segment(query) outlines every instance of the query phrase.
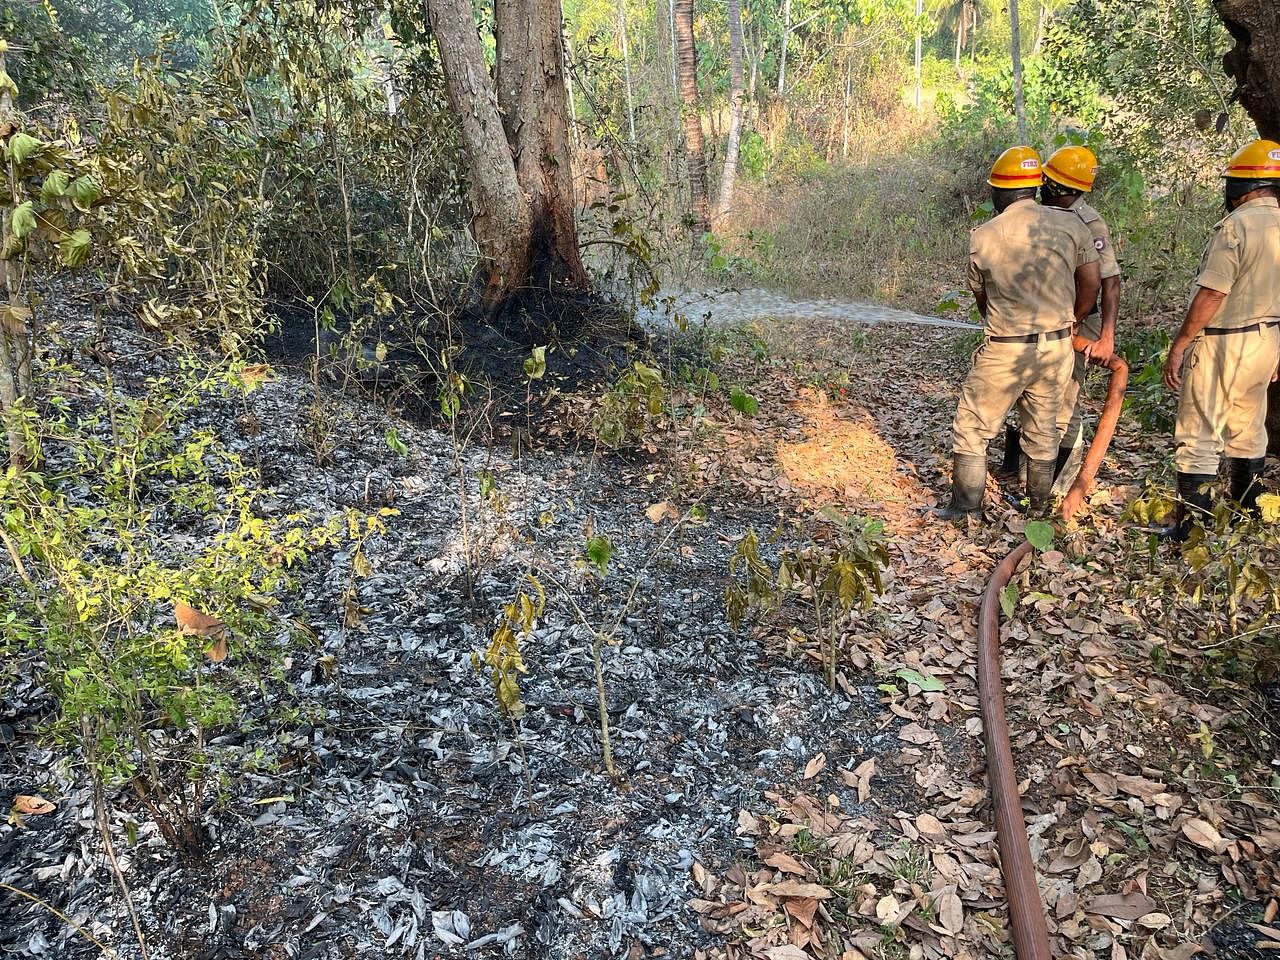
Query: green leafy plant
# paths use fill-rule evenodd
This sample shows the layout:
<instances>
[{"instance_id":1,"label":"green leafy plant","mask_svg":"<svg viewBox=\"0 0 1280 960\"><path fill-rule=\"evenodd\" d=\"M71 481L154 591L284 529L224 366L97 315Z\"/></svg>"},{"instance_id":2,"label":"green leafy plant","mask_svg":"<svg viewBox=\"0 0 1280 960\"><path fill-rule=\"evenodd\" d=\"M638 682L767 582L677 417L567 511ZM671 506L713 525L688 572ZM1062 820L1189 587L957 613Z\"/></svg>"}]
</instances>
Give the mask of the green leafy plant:
<instances>
[{"instance_id":1,"label":"green leafy plant","mask_svg":"<svg viewBox=\"0 0 1280 960\"><path fill-rule=\"evenodd\" d=\"M883 540L883 526L877 521L846 517L828 510L818 539L808 545L781 550L775 569L759 553L759 538L752 529L739 543L729 561L730 586L726 589L726 612L736 630L753 609L763 620L778 610L791 598L807 606L813 614L813 630L819 645L824 678L830 690L835 690L841 636L854 609L866 609L883 589L881 572L890 562Z\"/></svg>"},{"instance_id":2,"label":"green leafy plant","mask_svg":"<svg viewBox=\"0 0 1280 960\"><path fill-rule=\"evenodd\" d=\"M228 378L215 376L176 382L157 380L143 397L124 396L107 383L107 408L89 416L69 409L41 424L54 470L10 470L0 478L0 539L17 576L0 588L6 611L0 635L6 657L31 659L57 704L45 734L82 760L96 784L129 784L171 845L189 854L202 848L205 787L211 776L234 773L234 761L208 746L209 733L248 724L242 704L280 671L288 648L273 610L292 582L292 571L313 553L341 542L353 516L317 524L299 513L270 519L259 512L256 476L206 431L179 431L185 412L212 390L227 389ZM197 535L175 539L156 516L190 527Z\"/></svg>"},{"instance_id":3,"label":"green leafy plant","mask_svg":"<svg viewBox=\"0 0 1280 960\"><path fill-rule=\"evenodd\" d=\"M646 434L650 428L667 409L667 394L663 376L660 370L635 360L630 367L624 371L601 399L592 420L593 431L597 439L606 446L615 448Z\"/></svg>"}]
</instances>

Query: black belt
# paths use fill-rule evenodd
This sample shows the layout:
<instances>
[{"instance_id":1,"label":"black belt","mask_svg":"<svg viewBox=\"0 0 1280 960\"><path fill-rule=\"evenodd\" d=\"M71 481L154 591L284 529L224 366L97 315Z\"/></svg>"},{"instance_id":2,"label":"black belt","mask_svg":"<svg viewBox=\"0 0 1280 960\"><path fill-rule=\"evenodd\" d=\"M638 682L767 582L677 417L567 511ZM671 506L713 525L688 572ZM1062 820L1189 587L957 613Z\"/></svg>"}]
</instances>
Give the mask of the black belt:
<instances>
[{"instance_id":1,"label":"black belt","mask_svg":"<svg viewBox=\"0 0 1280 960\"><path fill-rule=\"evenodd\" d=\"M993 342L1002 343L1036 343L1042 339L1046 341L1056 341L1071 335L1072 327L1066 327L1059 330L1043 333L1031 334L1020 336L992 336L987 338Z\"/></svg>"},{"instance_id":2,"label":"black belt","mask_svg":"<svg viewBox=\"0 0 1280 960\"><path fill-rule=\"evenodd\" d=\"M1272 321L1259 321L1247 326L1231 328L1204 328L1203 333L1210 336L1220 336L1232 334L1257 332L1264 328L1280 326L1280 320Z\"/></svg>"}]
</instances>

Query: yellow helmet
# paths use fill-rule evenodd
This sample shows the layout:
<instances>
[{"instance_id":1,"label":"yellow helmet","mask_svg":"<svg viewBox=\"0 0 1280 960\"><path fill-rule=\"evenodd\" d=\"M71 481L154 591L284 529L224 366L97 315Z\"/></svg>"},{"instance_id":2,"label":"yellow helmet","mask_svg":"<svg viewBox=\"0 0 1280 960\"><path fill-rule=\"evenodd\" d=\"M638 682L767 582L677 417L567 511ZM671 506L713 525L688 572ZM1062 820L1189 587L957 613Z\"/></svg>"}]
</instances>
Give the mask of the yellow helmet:
<instances>
[{"instance_id":1,"label":"yellow helmet","mask_svg":"<svg viewBox=\"0 0 1280 960\"><path fill-rule=\"evenodd\" d=\"M1229 161L1224 177L1231 179L1247 179L1252 180L1280 178L1280 143L1270 140L1260 139L1247 144L1236 152Z\"/></svg>"},{"instance_id":2,"label":"yellow helmet","mask_svg":"<svg viewBox=\"0 0 1280 960\"><path fill-rule=\"evenodd\" d=\"M1026 146L1014 146L1003 152L993 166L988 182L993 187L1004 189L1034 188L1039 186L1043 179L1039 154L1033 149Z\"/></svg>"},{"instance_id":3,"label":"yellow helmet","mask_svg":"<svg viewBox=\"0 0 1280 960\"><path fill-rule=\"evenodd\" d=\"M1098 168L1097 159L1087 147L1070 145L1060 148L1052 154L1044 166L1044 176L1067 188L1088 193L1093 187Z\"/></svg>"}]
</instances>

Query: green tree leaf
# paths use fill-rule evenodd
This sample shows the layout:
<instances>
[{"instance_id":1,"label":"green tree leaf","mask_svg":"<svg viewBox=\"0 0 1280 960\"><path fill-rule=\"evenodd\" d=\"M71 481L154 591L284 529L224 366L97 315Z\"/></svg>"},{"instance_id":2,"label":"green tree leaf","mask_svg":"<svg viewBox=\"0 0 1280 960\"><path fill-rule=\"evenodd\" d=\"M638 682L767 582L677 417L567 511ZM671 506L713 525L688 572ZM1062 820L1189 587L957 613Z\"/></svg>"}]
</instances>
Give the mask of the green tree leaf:
<instances>
[{"instance_id":1,"label":"green tree leaf","mask_svg":"<svg viewBox=\"0 0 1280 960\"><path fill-rule=\"evenodd\" d=\"M395 426L387 428L384 439L387 445L391 450L401 456L407 456L409 452L408 447L398 435Z\"/></svg>"},{"instance_id":2,"label":"green tree leaf","mask_svg":"<svg viewBox=\"0 0 1280 960\"><path fill-rule=\"evenodd\" d=\"M759 409L759 404L756 398L739 387L735 385L731 390L730 398L732 407L747 416L755 416Z\"/></svg>"},{"instance_id":3,"label":"green tree leaf","mask_svg":"<svg viewBox=\"0 0 1280 960\"><path fill-rule=\"evenodd\" d=\"M92 245L91 235L84 229L78 229L62 237L58 242L59 256L65 266L73 268L81 266L86 262Z\"/></svg>"},{"instance_id":4,"label":"green tree leaf","mask_svg":"<svg viewBox=\"0 0 1280 960\"><path fill-rule=\"evenodd\" d=\"M50 202L55 199L64 196L71 181L70 175L62 170L54 170L46 177L41 190L41 198L46 202Z\"/></svg>"},{"instance_id":5,"label":"green tree leaf","mask_svg":"<svg viewBox=\"0 0 1280 960\"><path fill-rule=\"evenodd\" d=\"M1012 618L1019 598L1019 592L1016 584L1010 583L1001 592L999 596L1000 604L1003 612L1006 618Z\"/></svg>"},{"instance_id":6,"label":"green tree leaf","mask_svg":"<svg viewBox=\"0 0 1280 960\"><path fill-rule=\"evenodd\" d=\"M101 185L90 175L83 175L72 180L66 189L66 195L70 197L78 210L86 211L102 196L103 192Z\"/></svg>"},{"instance_id":7,"label":"green tree leaf","mask_svg":"<svg viewBox=\"0 0 1280 960\"><path fill-rule=\"evenodd\" d=\"M14 208L11 218L12 231L15 238L24 239L36 229L37 223L32 201L28 200Z\"/></svg>"},{"instance_id":8,"label":"green tree leaf","mask_svg":"<svg viewBox=\"0 0 1280 960\"><path fill-rule=\"evenodd\" d=\"M11 137L8 144L8 156L17 165L21 165L29 157L40 150L43 145L39 140L23 132L18 132Z\"/></svg>"},{"instance_id":9,"label":"green tree leaf","mask_svg":"<svg viewBox=\"0 0 1280 960\"><path fill-rule=\"evenodd\" d=\"M547 347L543 345L534 347L529 357L524 360L523 365L525 376L530 380L540 380L546 373L546 355Z\"/></svg>"},{"instance_id":10,"label":"green tree leaf","mask_svg":"<svg viewBox=\"0 0 1280 960\"><path fill-rule=\"evenodd\" d=\"M1043 521L1032 521L1027 523L1025 530L1026 539L1039 551L1046 551L1053 545L1054 531L1050 523Z\"/></svg>"},{"instance_id":11,"label":"green tree leaf","mask_svg":"<svg viewBox=\"0 0 1280 960\"><path fill-rule=\"evenodd\" d=\"M941 692L946 689L944 684L935 677L910 669L903 668L897 671L895 675L902 680L917 687L923 692Z\"/></svg>"},{"instance_id":12,"label":"green tree leaf","mask_svg":"<svg viewBox=\"0 0 1280 960\"><path fill-rule=\"evenodd\" d=\"M614 553L614 547L607 536L602 534L593 536L587 540L585 551L588 559L597 569L601 578L604 579L607 573L607 566Z\"/></svg>"}]
</instances>

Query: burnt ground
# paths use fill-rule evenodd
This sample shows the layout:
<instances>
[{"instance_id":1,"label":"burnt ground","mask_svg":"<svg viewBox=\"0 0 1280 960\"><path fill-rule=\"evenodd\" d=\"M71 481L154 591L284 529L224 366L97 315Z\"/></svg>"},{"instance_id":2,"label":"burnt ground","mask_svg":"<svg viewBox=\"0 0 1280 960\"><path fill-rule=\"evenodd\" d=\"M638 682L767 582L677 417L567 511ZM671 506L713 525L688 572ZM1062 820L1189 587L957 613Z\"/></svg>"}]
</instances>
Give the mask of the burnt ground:
<instances>
[{"instance_id":1,"label":"burnt ground","mask_svg":"<svg viewBox=\"0 0 1280 960\"><path fill-rule=\"evenodd\" d=\"M672 388L673 413L623 455L580 442L534 449L466 444L361 397L319 388L289 363L244 400L207 397L186 428L209 427L264 476L267 513L395 507L387 533L368 543L369 575L354 578L349 552L315 559L277 611L287 667L211 745L219 767L236 773L205 811L211 842L199 860L177 858L127 790L111 792L112 829L150 958L524 957L528 958L773 957L788 943L814 957L998 955L1008 950L985 798L972 671L973 615L987 569L1019 538L1020 518L994 510L989 529L963 531L930 521L961 352L955 331L875 328L850 351L848 328L779 324L717 339L721 393ZM1228 711L1244 694L1232 689L1194 698L1168 672L1152 675L1147 608L1120 602L1110 611L1085 596L1101 554L1117 573L1101 596L1124 597L1124 557L1107 557L1139 453L1124 444L1101 478L1115 502L1095 501L1096 521L1019 579L1025 601L1008 634L1011 718L1056 939L1081 955L1185 957L1161 952L1220 933L1219 920L1265 910L1271 876L1190 846L1177 830L1190 814L1216 821L1242 864L1270 856L1264 748ZM93 823L91 795L79 759L47 748L39 732L53 707L31 664L18 665L0 712L4 784L57 802L56 812L0 829L0 881L38 896L126 958L141 956ZM802 614L731 630L722 603L728 557L747 528L781 531L767 551L808 540L823 505L884 520L892 559L883 597L847 625L838 692L827 692L809 655L786 634ZM499 715L489 682L470 662L530 573L547 591L547 610L523 648L525 717L518 729ZM0 900L0 945L16 956L82 958L101 952L45 908L11 895ZM590 640L623 614L603 658L617 779L603 771ZM172 362L123 326L116 331L117 379L128 390ZM1199 783L1188 736L1202 720L1216 733L1217 756L1245 793ZM769 892L783 847L834 897L823 904ZM1094 895L1133 892L1151 890L1147 926L1095 912ZM588 570L583 546L589 533L606 533L616 549L603 582ZM943 895L956 895L965 930L929 926ZM729 384L745 384L761 402L755 418L727 403ZM850 877L818 862L824 851L849 852ZM905 669L938 679L942 692L923 691L900 677ZM455 453L466 468L467 529L463 531ZM1079 776L1080 758L1126 787ZM645 510L665 501L679 518L650 519ZM409 450L401 457L383 439L391 426ZM899 922L885 898L919 909ZM875 761L869 791L857 785L867 761ZM1168 741L1170 756L1141 750ZM1257 938L1240 926L1241 950Z\"/></svg>"}]
</instances>

